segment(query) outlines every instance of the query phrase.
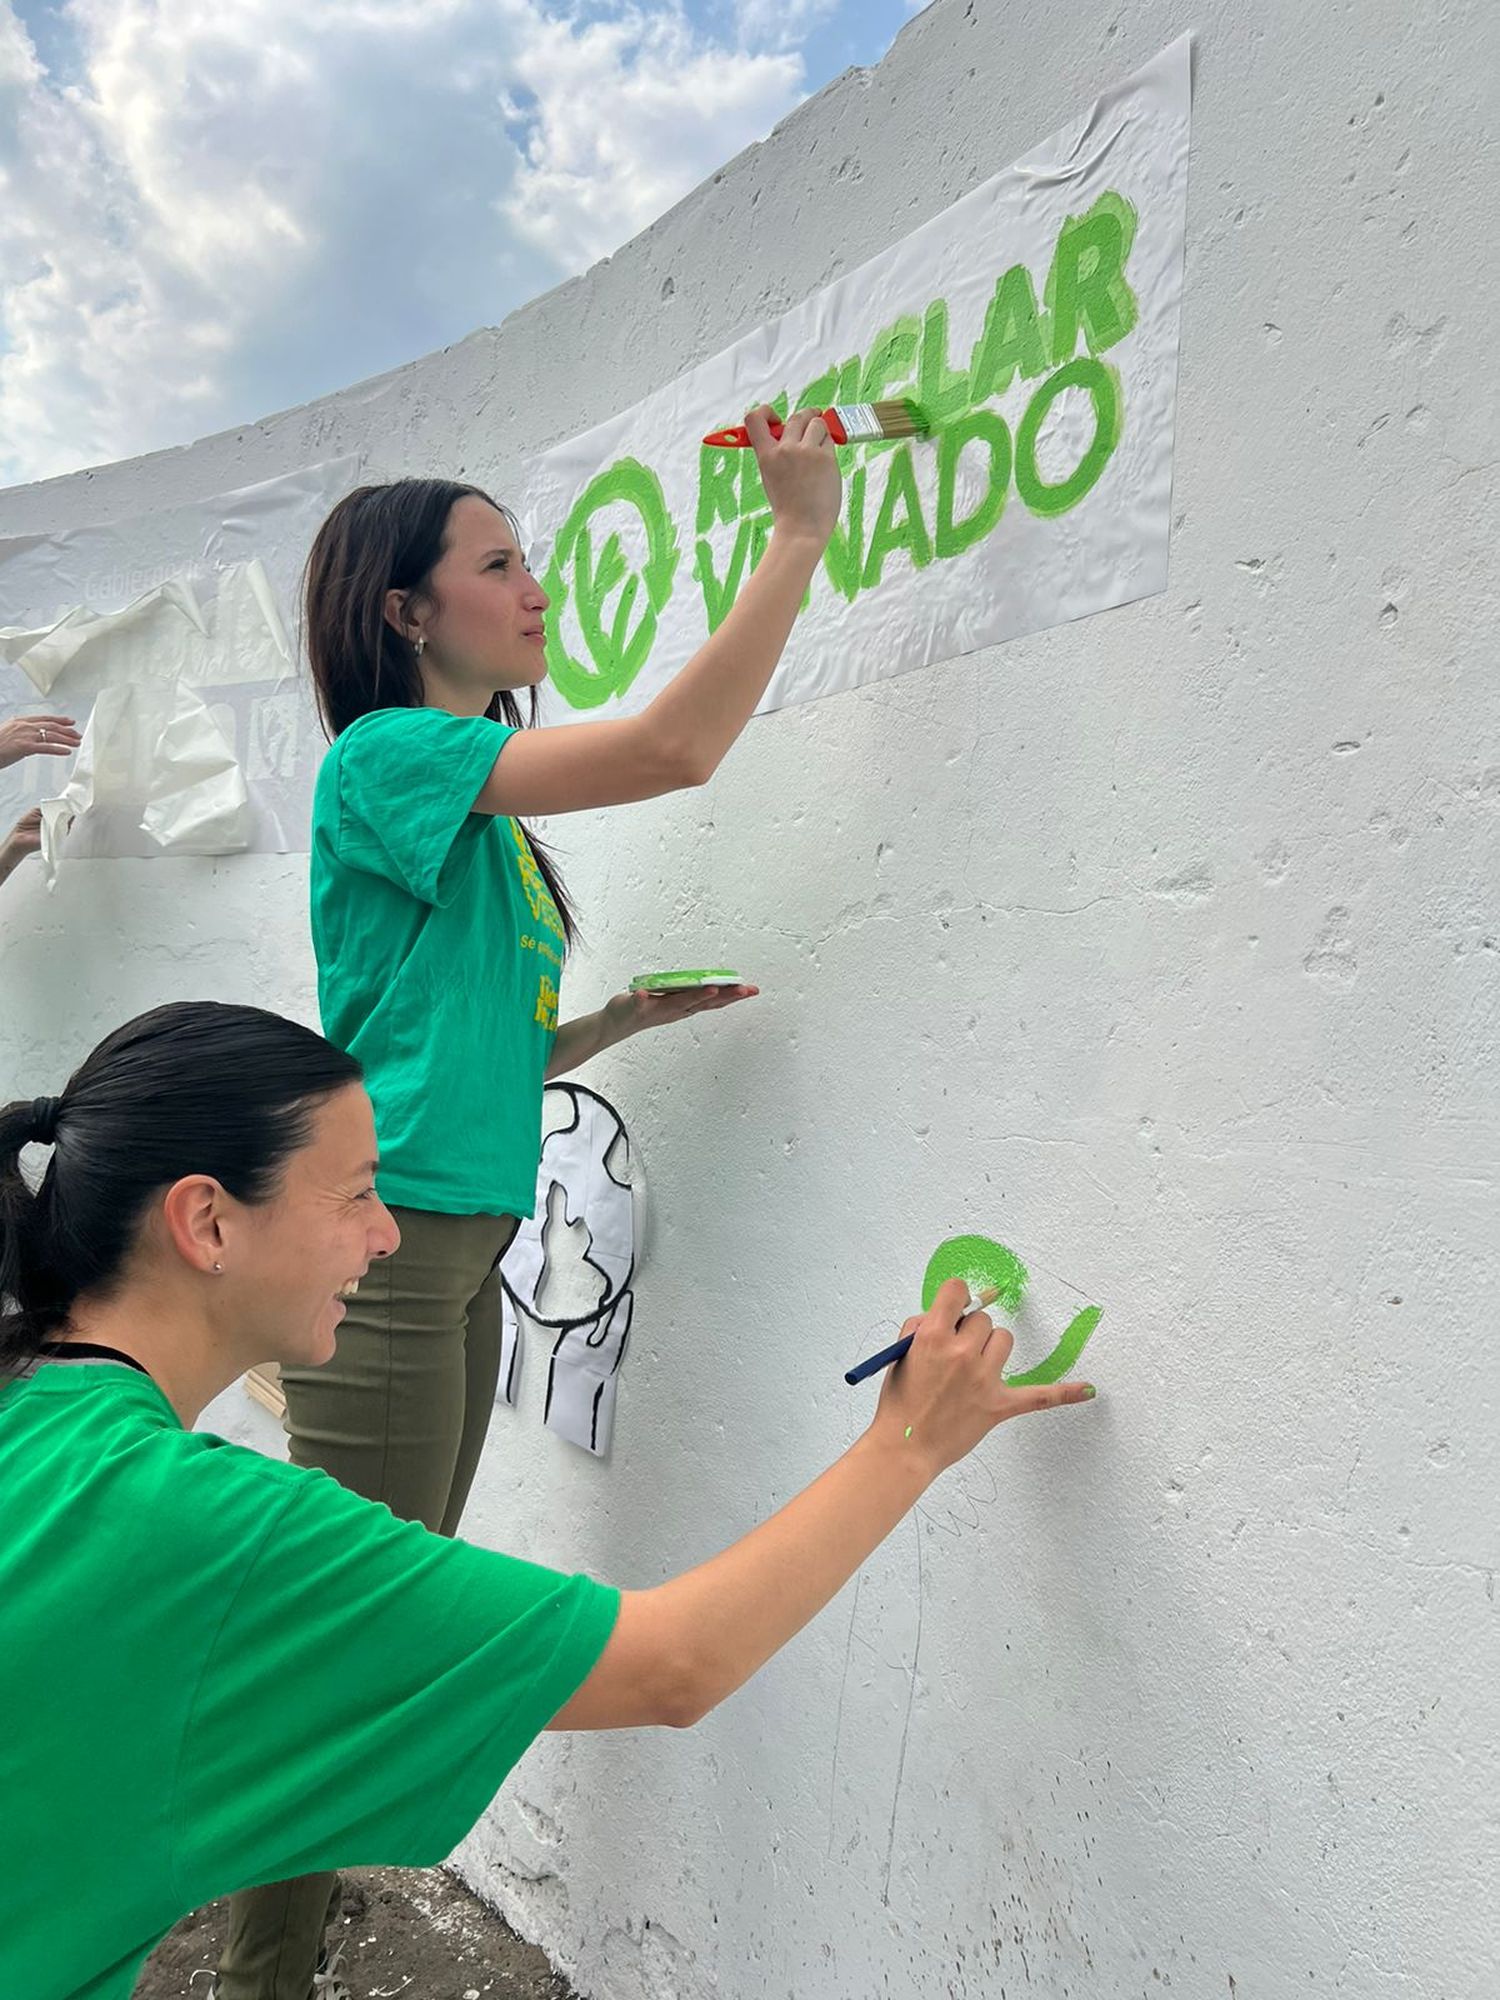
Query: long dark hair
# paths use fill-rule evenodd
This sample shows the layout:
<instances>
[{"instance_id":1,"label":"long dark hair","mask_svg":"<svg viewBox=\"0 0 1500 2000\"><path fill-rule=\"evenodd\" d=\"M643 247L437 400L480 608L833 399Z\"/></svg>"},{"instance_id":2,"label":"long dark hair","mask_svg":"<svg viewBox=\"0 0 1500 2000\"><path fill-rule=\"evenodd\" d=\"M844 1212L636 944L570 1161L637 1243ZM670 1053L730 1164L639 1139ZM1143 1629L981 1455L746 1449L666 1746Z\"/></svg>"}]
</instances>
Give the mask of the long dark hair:
<instances>
[{"instance_id":1,"label":"long dark hair","mask_svg":"<svg viewBox=\"0 0 1500 2000\"><path fill-rule=\"evenodd\" d=\"M408 478L356 489L338 502L317 532L303 575L304 638L323 725L331 741L362 715L383 708L424 706L424 689L416 647L385 618L385 596L390 589L431 596L431 574L443 554L448 520L455 503L466 496L482 499L502 513L519 544L522 534L512 513L475 485L434 478ZM568 944L576 940L576 919L554 859L528 828L527 834L543 878L557 906ZM533 687L526 719L512 690L497 690L485 714L516 728L537 723L537 693Z\"/></svg>"},{"instance_id":2,"label":"long dark hair","mask_svg":"<svg viewBox=\"0 0 1500 2000\"><path fill-rule=\"evenodd\" d=\"M360 1063L311 1030L258 1008L205 1002L162 1005L106 1036L75 1072L60 1097L16 1101L0 1109L0 1379L25 1364L65 1322L80 1295L108 1293L117 1284L152 1196L190 1174L209 1175L239 1201L258 1205L275 1195L288 1157L308 1141L318 1103L362 1077ZM27 1143L53 1146L52 1154L34 1194L23 1174L19 1156Z\"/></svg>"}]
</instances>

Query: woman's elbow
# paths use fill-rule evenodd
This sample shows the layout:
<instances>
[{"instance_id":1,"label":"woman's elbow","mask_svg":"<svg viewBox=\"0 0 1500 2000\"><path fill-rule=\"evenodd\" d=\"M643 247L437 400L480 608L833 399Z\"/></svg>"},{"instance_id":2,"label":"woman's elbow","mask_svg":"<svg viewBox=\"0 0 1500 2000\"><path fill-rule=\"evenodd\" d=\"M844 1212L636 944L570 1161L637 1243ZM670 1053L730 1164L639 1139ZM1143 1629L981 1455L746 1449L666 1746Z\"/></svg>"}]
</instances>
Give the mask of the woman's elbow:
<instances>
[{"instance_id":1,"label":"woman's elbow","mask_svg":"<svg viewBox=\"0 0 1500 2000\"><path fill-rule=\"evenodd\" d=\"M690 1657L684 1657L665 1664L654 1692L657 1725L675 1729L687 1729L696 1726L718 1705L719 1696L712 1688L710 1677L704 1666Z\"/></svg>"},{"instance_id":2,"label":"woman's elbow","mask_svg":"<svg viewBox=\"0 0 1500 2000\"><path fill-rule=\"evenodd\" d=\"M649 708L634 722L638 732L636 755L639 759L650 791L656 795L701 787L712 777L720 760L709 747L665 717L654 714Z\"/></svg>"},{"instance_id":3,"label":"woman's elbow","mask_svg":"<svg viewBox=\"0 0 1500 2000\"><path fill-rule=\"evenodd\" d=\"M669 790L697 789L708 783L718 768L719 758L695 743L675 747L668 754Z\"/></svg>"}]
</instances>

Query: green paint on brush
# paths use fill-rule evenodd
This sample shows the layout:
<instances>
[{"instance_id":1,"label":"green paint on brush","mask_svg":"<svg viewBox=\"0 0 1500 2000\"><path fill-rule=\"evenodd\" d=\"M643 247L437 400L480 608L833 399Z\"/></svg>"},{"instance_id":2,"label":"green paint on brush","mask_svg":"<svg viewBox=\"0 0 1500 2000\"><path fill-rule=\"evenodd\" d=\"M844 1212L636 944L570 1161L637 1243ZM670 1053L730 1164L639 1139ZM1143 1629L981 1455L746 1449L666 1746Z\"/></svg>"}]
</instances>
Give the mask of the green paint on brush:
<instances>
[{"instance_id":1,"label":"green paint on brush","mask_svg":"<svg viewBox=\"0 0 1500 2000\"><path fill-rule=\"evenodd\" d=\"M967 1283L973 1296L990 1287L997 1293L996 1303L1011 1315L1019 1309L1030 1275L1017 1256L1004 1245L975 1233L948 1238L933 1254L924 1277L922 1295L923 1310L929 1310L941 1285L954 1277ZM1077 1313L1052 1351L1033 1368L1005 1377L1010 1386L1031 1386L1055 1383L1073 1371L1102 1316L1102 1308L1091 1306Z\"/></svg>"}]
</instances>

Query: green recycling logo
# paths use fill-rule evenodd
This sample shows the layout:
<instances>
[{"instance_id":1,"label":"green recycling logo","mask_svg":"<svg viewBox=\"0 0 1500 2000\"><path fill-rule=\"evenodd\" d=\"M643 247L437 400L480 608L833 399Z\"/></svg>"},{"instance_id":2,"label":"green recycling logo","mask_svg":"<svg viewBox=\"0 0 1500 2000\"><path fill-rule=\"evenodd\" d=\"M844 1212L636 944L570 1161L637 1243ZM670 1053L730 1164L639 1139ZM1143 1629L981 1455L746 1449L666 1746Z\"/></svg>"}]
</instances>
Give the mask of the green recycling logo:
<instances>
[{"instance_id":1,"label":"green recycling logo","mask_svg":"<svg viewBox=\"0 0 1500 2000\"><path fill-rule=\"evenodd\" d=\"M675 529L657 476L640 461L621 458L590 481L572 506L555 545L542 582L556 613L547 626L546 656L550 679L570 707L587 711L623 695L637 677L654 643L660 615L670 596L679 558ZM622 505L636 510L645 529L646 561L638 573L630 568L618 530L611 529L596 556L591 524L605 509ZM562 611L570 600L589 662L578 661L569 651L562 632Z\"/></svg>"}]
</instances>

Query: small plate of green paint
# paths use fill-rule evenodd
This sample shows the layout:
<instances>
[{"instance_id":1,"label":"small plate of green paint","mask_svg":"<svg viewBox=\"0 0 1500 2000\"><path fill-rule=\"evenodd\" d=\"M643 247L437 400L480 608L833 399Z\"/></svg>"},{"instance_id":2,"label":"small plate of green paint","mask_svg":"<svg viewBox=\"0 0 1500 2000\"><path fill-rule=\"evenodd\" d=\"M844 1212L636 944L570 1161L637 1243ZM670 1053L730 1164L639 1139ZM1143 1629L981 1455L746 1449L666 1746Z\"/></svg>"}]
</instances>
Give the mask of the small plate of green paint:
<instances>
[{"instance_id":1,"label":"small plate of green paint","mask_svg":"<svg viewBox=\"0 0 1500 2000\"><path fill-rule=\"evenodd\" d=\"M631 991L667 992L715 987L733 987L745 983L739 973L728 968L672 970L639 975L631 981Z\"/></svg>"}]
</instances>

